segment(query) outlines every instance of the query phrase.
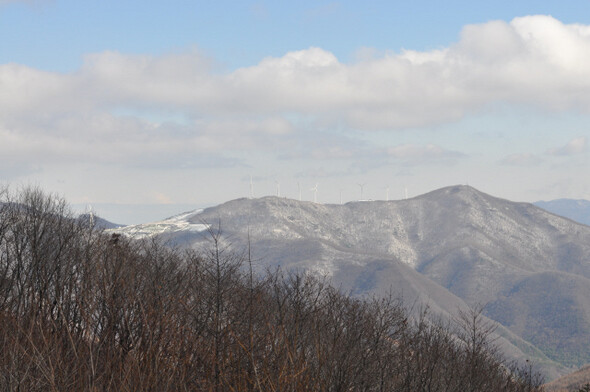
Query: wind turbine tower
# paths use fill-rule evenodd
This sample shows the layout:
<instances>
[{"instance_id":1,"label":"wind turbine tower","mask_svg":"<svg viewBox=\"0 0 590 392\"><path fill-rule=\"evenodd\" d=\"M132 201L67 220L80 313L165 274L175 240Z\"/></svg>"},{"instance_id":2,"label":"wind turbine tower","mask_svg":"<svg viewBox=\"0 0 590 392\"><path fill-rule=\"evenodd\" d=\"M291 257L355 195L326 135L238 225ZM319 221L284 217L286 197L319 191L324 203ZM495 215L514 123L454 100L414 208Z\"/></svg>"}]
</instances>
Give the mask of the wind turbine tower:
<instances>
[{"instance_id":1,"label":"wind turbine tower","mask_svg":"<svg viewBox=\"0 0 590 392\"><path fill-rule=\"evenodd\" d=\"M95 220L95 216L92 205L89 204L87 207L88 211L89 219L89 224L91 228L94 228Z\"/></svg>"},{"instance_id":2,"label":"wind turbine tower","mask_svg":"<svg viewBox=\"0 0 590 392\"><path fill-rule=\"evenodd\" d=\"M277 186L277 197L280 197L280 183L279 181L275 181Z\"/></svg>"},{"instance_id":3,"label":"wind turbine tower","mask_svg":"<svg viewBox=\"0 0 590 392\"><path fill-rule=\"evenodd\" d=\"M390 186L386 187L386 201L389 201L389 195L390 187L388 187Z\"/></svg>"},{"instance_id":4,"label":"wind turbine tower","mask_svg":"<svg viewBox=\"0 0 590 392\"><path fill-rule=\"evenodd\" d=\"M301 187L300 182L297 182L299 197L299 201L303 200L302 199Z\"/></svg>"},{"instance_id":5,"label":"wind turbine tower","mask_svg":"<svg viewBox=\"0 0 590 392\"><path fill-rule=\"evenodd\" d=\"M314 192L314 203L317 203L317 196L318 184L316 183L314 187L310 189Z\"/></svg>"},{"instance_id":6,"label":"wind turbine tower","mask_svg":"<svg viewBox=\"0 0 590 392\"><path fill-rule=\"evenodd\" d=\"M250 198L252 199L254 198L253 185L252 175L250 175Z\"/></svg>"},{"instance_id":7,"label":"wind turbine tower","mask_svg":"<svg viewBox=\"0 0 590 392\"><path fill-rule=\"evenodd\" d=\"M367 184L365 183L360 184L359 182L358 186L360 187L360 200L364 200L363 198L363 194L364 186Z\"/></svg>"}]
</instances>

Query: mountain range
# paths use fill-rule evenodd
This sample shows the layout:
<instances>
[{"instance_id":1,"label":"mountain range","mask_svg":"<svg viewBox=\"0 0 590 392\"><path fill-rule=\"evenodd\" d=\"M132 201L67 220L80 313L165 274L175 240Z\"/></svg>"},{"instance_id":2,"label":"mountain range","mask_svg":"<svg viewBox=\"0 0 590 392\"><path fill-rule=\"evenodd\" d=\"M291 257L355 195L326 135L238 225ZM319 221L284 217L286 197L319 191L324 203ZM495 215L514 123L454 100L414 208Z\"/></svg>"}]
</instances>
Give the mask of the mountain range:
<instances>
[{"instance_id":1,"label":"mountain range","mask_svg":"<svg viewBox=\"0 0 590 392\"><path fill-rule=\"evenodd\" d=\"M343 205L327 205L275 197L233 200L215 207L185 213L165 221L113 229L136 238L157 235L171 246L197 248L208 246L208 231L221 230L221 239L237 251L249 249L255 268L260 271L279 266L284 269L310 271L327 277L333 284L354 295L386 295L392 291L410 304L419 303L429 307L431 313L451 320L459 309L481 306L486 317L498 323L498 344L509 358L534 361L550 380L590 361L590 227L551 213L529 203L516 203L488 195L468 186L451 186L406 200L349 202Z\"/></svg>"},{"instance_id":2,"label":"mountain range","mask_svg":"<svg viewBox=\"0 0 590 392\"><path fill-rule=\"evenodd\" d=\"M557 200L543 201L538 201L533 204L546 210L573 220L586 225L590 225L590 201L578 199L555 199Z\"/></svg>"}]
</instances>

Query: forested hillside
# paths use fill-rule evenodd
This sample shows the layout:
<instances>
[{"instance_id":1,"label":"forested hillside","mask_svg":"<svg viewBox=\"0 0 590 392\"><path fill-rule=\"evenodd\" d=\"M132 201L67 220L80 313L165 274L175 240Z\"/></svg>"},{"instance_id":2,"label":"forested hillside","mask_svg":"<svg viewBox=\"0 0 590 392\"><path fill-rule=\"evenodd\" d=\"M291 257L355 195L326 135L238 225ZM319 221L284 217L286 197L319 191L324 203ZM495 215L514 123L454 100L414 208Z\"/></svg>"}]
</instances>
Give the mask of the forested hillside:
<instances>
[{"instance_id":1,"label":"forested hillside","mask_svg":"<svg viewBox=\"0 0 590 392\"><path fill-rule=\"evenodd\" d=\"M217 229L209 230L210 245L204 252L177 252L152 241L133 241L119 235L106 235L85 221L73 218L64 200L32 188L13 194L4 189L0 206L0 388L7 391L134 390L283 391L536 391L541 381L531 366L520 367L504 362L489 337L495 326L484 322L478 310L464 310L456 320L434 321L425 311L415 318L396 297L350 298L312 275L274 271L254 276L247 250L239 253L226 247Z\"/></svg>"}]
</instances>

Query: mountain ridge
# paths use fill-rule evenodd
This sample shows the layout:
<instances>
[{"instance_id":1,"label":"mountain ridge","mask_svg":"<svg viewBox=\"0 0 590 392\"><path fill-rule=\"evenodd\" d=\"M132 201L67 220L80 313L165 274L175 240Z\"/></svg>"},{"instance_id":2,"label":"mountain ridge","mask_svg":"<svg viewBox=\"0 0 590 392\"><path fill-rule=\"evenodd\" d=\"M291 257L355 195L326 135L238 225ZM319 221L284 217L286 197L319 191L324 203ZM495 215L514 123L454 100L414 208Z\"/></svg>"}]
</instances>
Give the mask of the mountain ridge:
<instances>
[{"instance_id":1,"label":"mountain ridge","mask_svg":"<svg viewBox=\"0 0 590 392\"><path fill-rule=\"evenodd\" d=\"M590 225L590 201L581 199L571 199L563 198L547 201L535 201L533 204L557 215L568 218L572 220L586 225Z\"/></svg>"},{"instance_id":2,"label":"mountain ridge","mask_svg":"<svg viewBox=\"0 0 590 392\"><path fill-rule=\"evenodd\" d=\"M586 299L577 297L563 282L563 276L575 276L575 287L582 291L585 284L590 288L590 227L550 213L529 203L518 203L488 195L469 186L457 185L439 189L407 200L391 201L360 201L343 204L320 204L270 196L256 199L236 199L191 215L186 219L190 225L220 224L225 241L238 249L249 247L256 266L259 270L279 266L289 269L302 269L328 276L337 285L357 295L384 295L393 285L412 298L420 298L442 313L451 314L464 304L486 304L485 314L503 325L514 344L518 337L540 349L551 361L538 357L556 374L565 371L552 361L560 362L564 367L577 366L590 361L590 351L579 350L579 342L590 337L590 307ZM202 231L172 231L160 233L160 237L174 245L197 248L207 244ZM544 291L552 281L561 282L553 291L556 301L547 301ZM536 302L553 303L553 307L541 308L529 313L522 311L523 306L533 309ZM552 311L552 319L546 322L538 318ZM564 324L558 320L571 320ZM525 353L514 355L523 358Z\"/></svg>"}]
</instances>

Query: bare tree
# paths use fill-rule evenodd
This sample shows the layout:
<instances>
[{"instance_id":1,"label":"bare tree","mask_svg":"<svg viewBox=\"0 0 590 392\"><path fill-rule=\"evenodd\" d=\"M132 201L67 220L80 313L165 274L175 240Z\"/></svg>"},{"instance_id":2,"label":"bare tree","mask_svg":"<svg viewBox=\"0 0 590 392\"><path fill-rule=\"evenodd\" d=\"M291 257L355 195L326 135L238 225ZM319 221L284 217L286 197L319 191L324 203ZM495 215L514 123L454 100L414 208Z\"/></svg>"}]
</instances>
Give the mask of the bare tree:
<instances>
[{"instance_id":1,"label":"bare tree","mask_svg":"<svg viewBox=\"0 0 590 392\"><path fill-rule=\"evenodd\" d=\"M107 235L72 215L63 199L30 187L13 194L3 187L0 191L0 389L8 391L118 390L209 391L540 391L540 379L530 362L523 367L507 365L499 355L493 341L494 325L484 322L481 308L460 312L455 326L431 316L426 308L415 318L398 297L354 298L330 286L327 280L309 274L278 270L255 276L248 250L235 249L225 238L220 227L209 226L210 247L199 251L178 252L155 240L137 242L120 235Z\"/></svg>"}]
</instances>

